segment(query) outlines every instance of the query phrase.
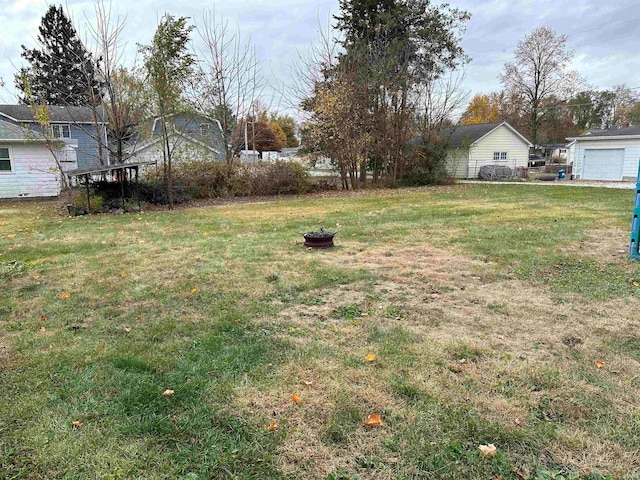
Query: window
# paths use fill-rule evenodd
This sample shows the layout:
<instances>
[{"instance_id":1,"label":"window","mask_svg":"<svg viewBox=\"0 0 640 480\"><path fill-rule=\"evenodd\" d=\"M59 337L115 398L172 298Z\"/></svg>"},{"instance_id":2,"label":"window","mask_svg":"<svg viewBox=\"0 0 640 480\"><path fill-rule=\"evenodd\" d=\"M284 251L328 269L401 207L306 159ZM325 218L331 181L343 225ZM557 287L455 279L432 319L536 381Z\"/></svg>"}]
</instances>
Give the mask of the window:
<instances>
[{"instance_id":1,"label":"window","mask_svg":"<svg viewBox=\"0 0 640 480\"><path fill-rule=\"evenodd\" d=\"M507 152L493 152L493 160L496 161L503 160L507 160Z\"/></svg>"},{"instance_id":2,"label":"window","mask_svg":"<svg viewBox=\"0 0 640 480\"><path fill-rule=\"evenodd\" d=\"M0 172L10 172L12 171L9 147L0 147Z\"/></svg>"},{"instance_id":3,"label":"window","mask_svg":"<svg viewBox=\"0 0 640 480\"><path fill-rule=\"evenodd\" d=\"M566 154L567 153L567 149L559 149L559 152L562 156L562 154Z\"/></svg>"},{"instance_id":4,"label":"window","mask_svg":"<svg viewBox=\"0 0 640 480\"><path fill-rule=\"evenodd\" d=\"M71 138L70 129L70 125L66 124L54 124L56 125L51 125L52 136L55 138Z\"/></svg>"},{"instance_id":5,"label":"window","mask_svg":"<svg viewBox=\"0 0 640 480\"><path fill-rule=\"evenodd\" d=\"M200 135L203 136L209 136L210 132L210 124L208 123L204 123L200 124Z\"/></svg>"}]
</instances>

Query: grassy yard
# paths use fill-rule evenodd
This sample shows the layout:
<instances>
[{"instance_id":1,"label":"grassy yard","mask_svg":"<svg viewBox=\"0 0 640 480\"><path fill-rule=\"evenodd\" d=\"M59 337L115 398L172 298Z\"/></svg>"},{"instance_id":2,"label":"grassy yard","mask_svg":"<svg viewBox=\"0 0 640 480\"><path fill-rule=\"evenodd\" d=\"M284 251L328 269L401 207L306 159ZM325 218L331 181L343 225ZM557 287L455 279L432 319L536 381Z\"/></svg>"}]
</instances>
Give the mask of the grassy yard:
<instances>
[{"instance_id":1,"label":"grassy yard","mask_svg":"<svg viewBox=\"0 0 640 480\"><path fill-rule=\"evenodd\" d=\"M468 185L437 188L398 190L124 215L66 218L57 203L0 203L0 479L132 479L463 479L640 478L640 264L627 261L626 249L633 197L632 191L580 188ZM321 226L340 231L334 250L313 251L303 248L300 233ZM487 459L477 447L494 443L497 455ZM373 413L381 415L382 426L366 427L364 421Z\"/></svg>"}]
</instances>

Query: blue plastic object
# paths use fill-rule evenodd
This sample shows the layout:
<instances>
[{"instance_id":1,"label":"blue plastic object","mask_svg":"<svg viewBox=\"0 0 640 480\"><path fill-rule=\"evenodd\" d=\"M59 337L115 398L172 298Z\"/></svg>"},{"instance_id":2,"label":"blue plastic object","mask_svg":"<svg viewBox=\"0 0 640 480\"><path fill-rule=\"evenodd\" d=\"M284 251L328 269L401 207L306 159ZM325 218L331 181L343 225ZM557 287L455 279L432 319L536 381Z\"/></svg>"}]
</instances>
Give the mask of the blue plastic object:
<instances>
[{"instance_id":1,"label":"blue plastic object","mask_svg":"<svg viewBox=\"0 0 640 480\"><path fill-rule=\"evenodd\" d=\"M629 257L632 259L640 259L640 249L639 245L640 237L640 165L637 180L635 191L633 212L632 219L630 240L629 249Z\"/></svg>"},{"instance_id":2,"label":"blue plastic object","mask_svg":"<svg viewBox=\"0 0 640 480\"><path fill-rule=\"evenodd\" d=\"M558 172L558 179L565 179L565 170L561 169Z\"/></svg>"}]
</instances>

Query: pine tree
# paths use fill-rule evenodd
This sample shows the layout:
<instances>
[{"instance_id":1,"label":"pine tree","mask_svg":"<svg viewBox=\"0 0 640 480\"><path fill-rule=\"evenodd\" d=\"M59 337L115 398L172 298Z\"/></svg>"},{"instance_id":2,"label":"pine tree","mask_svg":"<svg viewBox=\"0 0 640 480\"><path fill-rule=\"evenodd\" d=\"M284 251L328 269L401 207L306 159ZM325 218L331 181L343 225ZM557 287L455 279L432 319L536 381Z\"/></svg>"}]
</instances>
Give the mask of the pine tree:
<instances>
[{"instance_id":1,"label":"pine tree","mask_svg":"<svg viewBox=\"0 0 640 480\"><path fill-rule=\"evenodd\" d=\"M21 56L30 64L15 75L15 84L18 90L23 92L20 99L25 104L31 99L53 105L85 106L94 103L99 98L100 86L96 73L95 61L82 42L69 18L65 15L62 6L57 7L52 5L42 19L37 39L40 48L27 49L23 44Z\"/></svg>"}]
</instances>

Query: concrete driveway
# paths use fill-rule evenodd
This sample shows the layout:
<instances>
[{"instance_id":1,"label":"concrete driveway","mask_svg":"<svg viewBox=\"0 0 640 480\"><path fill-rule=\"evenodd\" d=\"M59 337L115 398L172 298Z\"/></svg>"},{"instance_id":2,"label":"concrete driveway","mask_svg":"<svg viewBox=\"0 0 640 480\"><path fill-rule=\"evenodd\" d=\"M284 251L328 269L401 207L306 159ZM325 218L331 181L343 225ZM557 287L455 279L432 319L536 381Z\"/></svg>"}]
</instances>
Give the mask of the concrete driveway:
<instances>
[{"instance_id":1,"label":"concrete driveway","mask_svg":"<svg viewBox=\"0 0 640 480\"><path fill-rule=\"evenodd\" d=\"M633 182L596 181L568 180L543 181L529 182L525 181L521 182L503 181L466 180L460 180L457 182L464 184L498 184L544 186L555 186L578 187L594 187L618 189L628 189L633 190L637 184Z\"/></svg>"}]
</instances>

